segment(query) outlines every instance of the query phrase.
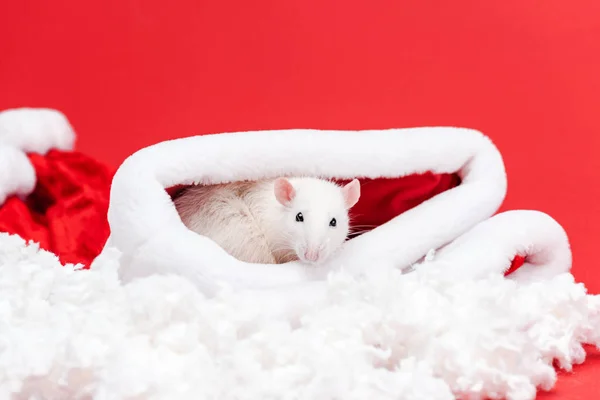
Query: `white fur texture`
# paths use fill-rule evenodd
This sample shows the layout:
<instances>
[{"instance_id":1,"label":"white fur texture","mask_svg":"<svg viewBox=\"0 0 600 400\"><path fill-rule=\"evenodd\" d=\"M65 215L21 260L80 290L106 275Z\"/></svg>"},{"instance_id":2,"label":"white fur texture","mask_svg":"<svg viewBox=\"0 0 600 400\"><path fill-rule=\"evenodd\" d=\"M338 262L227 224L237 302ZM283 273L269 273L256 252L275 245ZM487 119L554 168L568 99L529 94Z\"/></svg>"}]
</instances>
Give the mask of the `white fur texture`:
<instances>
[{"instance_id":1,"label":"white fur texture","mask_svg":"<svg viewBox=\"0 0 600 400\"><path fill-rule=\"evenodd\" d=\"M27 157L27 153L35 152L44 154L51 149L58 149L67 150L72 149L75 139L74 131L65 116L58 111L50 109L32 108L16 108L0 112L0 206L11 195L27 196L34 189L36 182L35 171Z\"/></svg>"},{"instance_id":2,"label":"white fur texture","mask_svg":"<svg viewBox=\"0 0 600 400\"><path fill-rule=\"evenodd\" d=\"M5 110L0 113L0 142L13 146L26 152L33 152L44 154L51 149L70 150L73 148L75 140L75 133L65 115L57 110L45 108L16 108Z\"/></svg>"},{"instance_id":3,"label":"white fur texture","mask_svg":"<svg viewBox=\"0 0 600 400\"><path fill-rule=\"evenodd\" d=\"M0 235L0 399L42 398L47 400L72 399L180 399L261 400L265 399L348 400L378 399L436 400L453 399L456 394L471 398L534 399L536 387L551 388L557 376L551 364L554 358L567 370L586 357L580 343L600 344L600 298L585 294L585 288L566 272L534 284L519 284L495 272L478 281L440 272L426 263L407 276L391 269L386 276L355 278L345 272L333 273L325 285L325 302L308 307L301 318L263 318L261 310L237 292L224 292L210 300L189 281L177 275L155 275L124 284L119 283L117 254L107 251L91 271L60 265L55 256L25 243L16 236ZM10 398L9 391L19 394Z\"/></svg>"},{"instance_id":4,"label":"white fur texture","mask_svg":"<svg viewBox=\"0 0 600 400\"><path fill-rule=\"evenodd\" d=\"M349 233L349 220L347 207L353 206L357 200L351 198L346 205L345 188L327 180L303 177L289 179L248 181L213 185L197 185L187 189L175 199L174 203L184 225L194 232L211 239L230 254L240 260L253 263L278 264L300 259L308 263L315 260L308 260L305 254L309 250L323 262L332 254L339 250ZM329 226L332 219L336 220L336 226ZM297 215L302 215L302 221L298 221ZM360 189L356 189L356 198Z\"/></svg>"},{"instance_id":5,"label":"white fur texture","mask_svg":"<svg viewBox=\"0 0 600 400\"><path fill-rule=\"evenodd\" d=\"M7 197L11 195L25 196L32 192L35 186L36 180L35 171L26 154L15 147L4 145L0 143L0 206L4 203Z\"/></svg>"}]
</instances>

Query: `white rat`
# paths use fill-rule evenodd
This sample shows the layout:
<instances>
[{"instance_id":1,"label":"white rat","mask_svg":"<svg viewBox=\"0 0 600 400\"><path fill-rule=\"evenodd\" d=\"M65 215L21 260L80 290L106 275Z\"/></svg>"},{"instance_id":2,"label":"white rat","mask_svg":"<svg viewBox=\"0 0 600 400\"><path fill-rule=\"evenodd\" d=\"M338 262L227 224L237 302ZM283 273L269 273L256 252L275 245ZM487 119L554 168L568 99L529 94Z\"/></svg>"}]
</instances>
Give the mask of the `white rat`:
<instances>
[{"instance_id":1,"label":"white rat","mask_svg":"<svg viewBox=\"0 0 600 400\"><path fill-rule=\"evenodd\" d=\"M349 221L348 210L355 205L360 196L360 182L355 179L343 187L329 181L315 178L299 177L249 182L240 182L202 186L193 186L185 190L174 202L184 224L191 230L213 240L231 255L245 262L277 264L297 260L311 264L322 263L341 247L349 232Z\"/></svg>"}]
</instances>

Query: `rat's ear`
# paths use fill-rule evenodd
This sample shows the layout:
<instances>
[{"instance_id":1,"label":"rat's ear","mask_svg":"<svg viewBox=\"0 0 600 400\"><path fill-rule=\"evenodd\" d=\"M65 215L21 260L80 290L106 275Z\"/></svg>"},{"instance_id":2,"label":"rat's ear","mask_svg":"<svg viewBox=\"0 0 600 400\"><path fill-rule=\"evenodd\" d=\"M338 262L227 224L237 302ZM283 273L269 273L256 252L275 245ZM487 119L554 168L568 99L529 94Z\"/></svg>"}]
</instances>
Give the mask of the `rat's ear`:
<instances>
[{"instance_id":1,"label":"rat's ear","mask_svg":"<svg viewBox=\"0 0 600 400\"><path fill-rule=\"evenodd\" d=\"M360 183L357 178L352 180L352 181L345 185L342 189L344 199L346 208L349 209L355 205L358 201L360 197Z\"/></svg>"},{"instance_id":2,"label":"rat's ear","mask_svg":"<svg viewBox=\"0 0 600 400\"><path fill-rule=\"evenodd\" d=\"M278 202L287 207L291 205L292 200L294 199L296 194L295 190L293 186L288 179L284 178L277 178L274 183L274 190L275 196Z\"/></svg>"}]
</instances>

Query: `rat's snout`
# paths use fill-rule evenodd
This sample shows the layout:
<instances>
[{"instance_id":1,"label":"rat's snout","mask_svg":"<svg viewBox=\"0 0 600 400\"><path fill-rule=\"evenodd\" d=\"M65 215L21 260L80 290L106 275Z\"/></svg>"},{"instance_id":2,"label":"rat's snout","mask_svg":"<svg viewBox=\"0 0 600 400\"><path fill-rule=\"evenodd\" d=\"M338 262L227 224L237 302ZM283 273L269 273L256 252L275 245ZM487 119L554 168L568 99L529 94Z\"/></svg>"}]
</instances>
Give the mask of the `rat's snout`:
<instances>
[{"instance_id":1,"label":"rat's snout","mask_svg":"<svg viewBox=\"0 0 600 400\"><path fill-rule=\"evenodd\" d=\"M304 258L309 261L314 262L318 261L320 257L320 252L318 248L309 248L305 250L304 254Z\"/></svg>"},{"instance_id":2,"label":"rat's snout","mask_svg":"<svg viewBox=\"0 0 600 400\"><path fill-rule=\"evenodd\" d=\"M303 248L302 251L303 259L309 262L314 263L322 261L325 259L327 254L325 244L319 245L309 245Z\"/></svg>"}]
</instances>

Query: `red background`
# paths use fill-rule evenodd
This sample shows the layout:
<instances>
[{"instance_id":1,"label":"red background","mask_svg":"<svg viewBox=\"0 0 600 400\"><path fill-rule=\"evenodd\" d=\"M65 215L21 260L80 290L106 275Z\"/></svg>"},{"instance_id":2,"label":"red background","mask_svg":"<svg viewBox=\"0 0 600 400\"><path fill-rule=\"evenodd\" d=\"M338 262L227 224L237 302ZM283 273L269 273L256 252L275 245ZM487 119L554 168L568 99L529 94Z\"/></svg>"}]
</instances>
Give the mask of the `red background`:
<instances>
[{"instance_id":1,"label":"red background","mask_svg":"<svg viewBox=\"0 0 600 400\"><path fill-rule=\"evenodd\" d=\"M574 275L594 293L600 292L600 277L595 249L600 232L600 156L600 22L600 2L596 0L413 1L403 0L352 2L347 0L211 1L106 0L102 2L65 1L5 1L0 1L0 109L21 106L45 106L59 109L67 115L79 134L78 149L116 166L131 152L160 140L209 132L285 128L360 129L440 125L456 125L480 129L491 137L503 153L509 177L509 192L503 209L532 208L549 213L564 226L571 238L574 256ZM596 359L571 378L561 380L553 399L586 399L600 391L593 378Z\"/></svg>"}]
</instances>

